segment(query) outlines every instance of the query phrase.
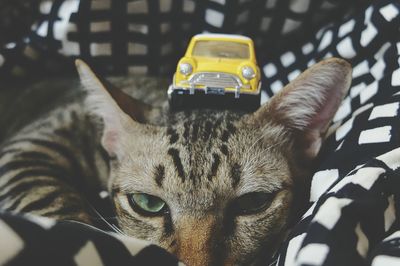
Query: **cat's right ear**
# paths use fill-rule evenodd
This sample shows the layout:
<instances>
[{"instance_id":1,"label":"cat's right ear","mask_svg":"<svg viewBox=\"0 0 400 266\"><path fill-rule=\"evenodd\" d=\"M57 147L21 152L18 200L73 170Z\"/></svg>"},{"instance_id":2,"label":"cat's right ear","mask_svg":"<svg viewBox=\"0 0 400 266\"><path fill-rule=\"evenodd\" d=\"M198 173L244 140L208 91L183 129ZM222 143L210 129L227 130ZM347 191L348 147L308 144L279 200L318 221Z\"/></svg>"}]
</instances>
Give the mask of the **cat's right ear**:
<instances>
[{"instance_id":1,"label":"cat's right ear","mask_svg":"<svg viewBox=\"0 0 400 266\"><path fill-rule=\"evenodd\" d=\"M270 123L281 126L286 132L290 132L294 137L296 144L296 150L302 153L304 158L311 160L317 156L329 125L350 86L352 69L350 64L342 59L332 58L321 61L305 71L283 89L268 102L259 108L255 113L251 115L251 120L253 124L267 131Z\"/></svg>"},{"instance_id":2,"label":"cat's right ear","mask_svg":"<svg viewBox=\"0 0 400 266\"><path fill-rule=\"evenodd\" d=\"M121 91L109 85L105 85L86 63L78 59L75 62L83 88L88 92L85 101L86 106L90 112L97 116L101 117L104 123L104 128L102 138L102 145L111 157L122 157L124 150L124 140L130 138L127 136L135 131L142 131L144 126L139 123L142 120L145 113L149 108L142 103L132 98Z\"/></svg>"}]
</instances>

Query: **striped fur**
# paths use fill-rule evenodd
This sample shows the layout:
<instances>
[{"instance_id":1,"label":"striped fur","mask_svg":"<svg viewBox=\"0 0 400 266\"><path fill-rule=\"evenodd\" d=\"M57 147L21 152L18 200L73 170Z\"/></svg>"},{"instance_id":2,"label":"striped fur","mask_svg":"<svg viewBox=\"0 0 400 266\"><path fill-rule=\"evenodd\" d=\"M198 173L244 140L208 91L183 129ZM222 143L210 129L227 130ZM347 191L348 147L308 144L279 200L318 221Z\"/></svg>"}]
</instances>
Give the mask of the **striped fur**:
<instances>
[{"instance_id":1,"label":"striped fur","mask_svg":"<svg viewBox=\"0 0 400 266\"><path fill-rule=\"evenodd\" d=\"M35 122L21 130L17 135L3 143L0 150L0 201L1 209L22 212L27 212L62 219L74 219L91 223L89 207L86 201L75 188L79 188L84 192L89 192L88 184L99 187L98 170L105 167L99 167L97 158L105 158L94 138L96 130L90 122L88 116L84 114L78 105L72 105L65 109L52 112L49 117Z\"/></svg>"},{"instance_id":2,"label":"striped fur","mask_svg":"<svg viewBox=\"0 0 400 266\"><path fill-rule=\"evenodd\" d=\"M93 195L93 191L107 188L107 181L109 169L109 157L99 143L101 126L98 121L89 115L88 110L83 105L84 94L76 80L57 79L38 83L17 94L11 89L0 92L0 96L15 103L8 108L1 109L2 115L0 126L0 210L31 213L62 220L70 219L93 224L99 219L89 202L93 197L87 198L86 195ZM131 91L140 97L139 90L134 88L145 86L154 87L165 81L145 78L130 79L114 78L113 80L122 87L131 86ZM160 91L155 91L145 96L156 104L160 104ZM12 96L17 98L9 98L8 93ZM43 106L45 100L49 101Z\"/></svg>"}]
</instances>

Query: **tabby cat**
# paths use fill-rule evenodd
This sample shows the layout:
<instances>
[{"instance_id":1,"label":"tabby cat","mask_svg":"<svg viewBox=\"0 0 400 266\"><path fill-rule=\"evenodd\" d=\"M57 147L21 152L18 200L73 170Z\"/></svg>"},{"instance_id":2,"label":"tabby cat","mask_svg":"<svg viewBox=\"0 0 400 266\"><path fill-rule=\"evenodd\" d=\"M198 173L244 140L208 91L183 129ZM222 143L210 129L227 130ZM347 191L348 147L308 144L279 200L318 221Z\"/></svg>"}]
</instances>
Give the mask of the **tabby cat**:
<instances>
[{"instance_id":1,"label":"tabby cat","mask_svg":"<svg viewBox=\"0 0 400 266\"><path fill-rule=\"evenodd\" d=\"M287 233L290 224L297 219L306 201L310 172L327 131L328 126L350 85L352 68L342 59L329 59L312 66L254 113L222 110L191 110L172 112L160 107L155 108L134 99L99 79L84 62L77 60L77 67L86 96L83 104L78 98L71 98L71 103L54 109L23 128L12 137L7 137L0 146L0 207L7 211L27 212L62 220L69 219L90 223L94 222L92 210L84 196L99 187L107 187L119 226L123 233L156 243L172 253L189 266L212 265L253 265L271 256Z\"/></svg>"}]
</instances>

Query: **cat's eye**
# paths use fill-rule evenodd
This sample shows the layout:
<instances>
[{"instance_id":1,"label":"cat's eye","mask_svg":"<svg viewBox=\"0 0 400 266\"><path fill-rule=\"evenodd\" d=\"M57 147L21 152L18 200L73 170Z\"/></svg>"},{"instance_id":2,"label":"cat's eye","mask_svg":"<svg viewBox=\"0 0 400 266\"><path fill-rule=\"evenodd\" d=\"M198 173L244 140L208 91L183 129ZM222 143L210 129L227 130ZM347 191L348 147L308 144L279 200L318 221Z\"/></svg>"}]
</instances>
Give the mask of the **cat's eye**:
<instances>
[{"instance_id":1,"label":"cat's eye","mask_svg":"<svg viewBox=\"0 0 400 266\"><path fill-rule=\"evenodd\" d=\"M237 215L245 215L257 213L262 211L268 208L270 205L275 195L274 193L254 192L252 193L244 194L235 200L233 208L234 208Z\"/></svg>"},{"instance_id":2,"label":"cat's eye","mask_svg":"<svg viewBox=\"0 0 400 266\"><path fill-rule=\"evenodd\" d=\"M149 216L155 216L164 214L167 210L167 205L163 200L158 197L151 195L143 193L134 193L128 195L128 200L133 210L142 215Z\"/></svg>"}]
</instances>

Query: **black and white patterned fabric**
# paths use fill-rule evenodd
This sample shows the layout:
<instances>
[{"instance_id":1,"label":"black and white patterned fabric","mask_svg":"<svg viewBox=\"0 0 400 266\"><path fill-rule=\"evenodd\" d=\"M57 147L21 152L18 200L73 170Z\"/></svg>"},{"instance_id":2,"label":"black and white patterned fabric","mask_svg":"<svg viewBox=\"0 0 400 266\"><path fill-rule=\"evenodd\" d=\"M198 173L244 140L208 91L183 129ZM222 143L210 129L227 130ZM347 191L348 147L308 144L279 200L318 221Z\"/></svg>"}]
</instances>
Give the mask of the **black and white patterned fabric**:
<instances>
[{"instance_id":1,"label":"black and white patterned fabric","mask_svg":"<svg viewBox=\"0 0 400 266\"><path fill-rule=\"evenodd\" d=\"M178 7L183 20L191 21L191 17L201 18L198 28L181 23L175 37L181 37L182 44L174 43L171 53L161 57L161 47L175 33L166 34L164 40L157 44L141 35L146 36L169 18L173 21L180 19L162 15L151 23L135 29L145 31L134 35L136 43L143 43L145 48L131 48L146 51L145 55L131 55L146 60L134 62L129 60L119 69L114 57L113 44L107 48L101 44L109 42L110 33L94 33L97 26L90 26L86 20L79 25L85 27L86 35L77 38L77 22L80 8L93 8L90 4L72 0L47 2L48 8L42 7L41 13L46 14L30 39L2 50L3 65L0 69L2 74L20 74L43 60L41 52L27 60L29 52L17 53L30 47L43 51L53 51L46 60L59 66L77 56L82 56L105 73L120 73L137 72L151 74L164 73L163 67L172 66L176 63L168 60L181 55L189 36L197 31L213 31L247 33L255 38L258 51L271 40L267 36L278 36L276 42L270 46L273 53L261 52L260 66L264 74L262 100L266 101L309 66L321 59L333 56L345 58L353 64L353 81L349 92L335 116L318 163L318 168L312 178L310 196L310 207L293 229L272 261L266 261L265 265L291 266L296 265L364 265L385 266L400 265L400 70L400 0L378 0L346 16L341 8L346 7L346 12L355 7L340 1L330 1L339 14L328 18L320 9L322 1L304 1L311 8L303 15L294 15L290 8L296 1L271 1L229 1L219 0L196 2L191 13L183 16L184 5L192 1L172 1L170 12ZM42 265L60 265L56 258L65 261L65 265L115 265L113 258L135 265L174 265L178 263L173 257L161 250L144 242L125 238L80 224L47 222L38 222L38 218L20 217L10 214L0 214L0 247L8 247L0 252L0 264L13 261L15 266L24 261L37 262ZM53 22L41 28L47 17L59 17L58 8L67 8L67 4L75 8L61 24ZM146 13L133 15L131 20L140 24L156 8L160 13L162 9L155 0L148 8ZM108 10L107 1L98 1L106 6L99 7L92 17L104 22ZM275 15L263 32L261 25L264 17L280 10L288 17ZM56 37L55 25L64 25L68 38ZM251 11L240 20L239 16L251 6L263 2L264 8ZM293 17L301 21L283 35L282 30ZM280 45L300 34L304 35L295 42ZM330 23L314 32L321 21ZM318 20L318 16L311 18L312 10L324 17ZM57 255L45 257L42 242L46 252ZM154 58L159 59L157 67L151 68L154 63ZM153 58L151 49L159 49ZM81 47L86 47L87 54L81 53ZM273 6L274 12L268 10L267 5ZM74 44L73 38L84 42ZM119 23L127 18L121 15ZM131 1L139 5L142 1ZM311 30L305 35L307 26ZM92 45L96 39L100 44ZM68 62L63 66L68 69Z\"/></svg>"},{"instance_id":2,"label":"black and white patterned fabric","mask_svg":"<svg viewBox=\"0 0 400 266\"><path fill-rule=\"evenodd\" d=\"M339 22L322 28L315 37L294 49L280 54L263 67L266 79L271 84L265 96L267 98L275 93L310 65L321 59L333 56L345 58L351 62L354 68L351 88L334 118L333 124L321 155L318 168L312 179L310 195L310 207L301 220L293 229L288 240L282 247L275 261L276 265L368 265L381 266L400 265L400 211L400 133L400 1L377 1L358 14Z\"/></svg>"},{"instance_id":3,"label":"black and white patterned fabric","mask_svg":"<svg viewBox=\"0 0 400 266\"><path fill-rule=\"evenodd\" d=\"M175 266L179 265L178 260L164 250L156 246L144 241L131 238L117 234L107 233L96 228L83 224L75 222L56 222L47 218L32 216L17 216L0 212L0 265L67 265L86 266L91 265L95 266L120 265L128 266L139 265L158 265Z\"/></svg>"},{"instance_id":4,"label":"black and white patterned fabric","mask_svg":"<svg viewBox=\"0 0 400 266\"><path fill-rule=\"evenodd\" d=\"M40 6L39 15L31 33L24 38L6 44L0 50L0 78L5 78L75 73L73 59L80 57L92 65L100 74L143 74L172 76L177 62L184 52L191 36L201 32L236 33L248 35L255 40L260 62L264 62L279 50L290 47L294 40L299 41L311 36L316 29L325 23L349 13L367 1L357 0L348 1L340 0L264 0L260 1L238 0L209 0L205 1L183 0L121 0L117 1L107 0L42 0Z\"/></svg>"}]
</instances>

